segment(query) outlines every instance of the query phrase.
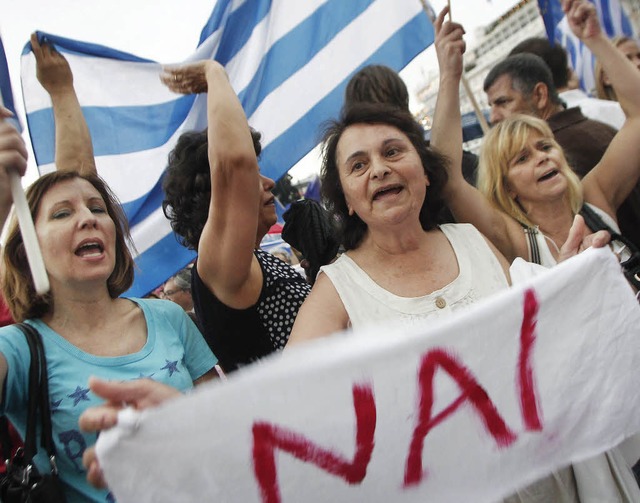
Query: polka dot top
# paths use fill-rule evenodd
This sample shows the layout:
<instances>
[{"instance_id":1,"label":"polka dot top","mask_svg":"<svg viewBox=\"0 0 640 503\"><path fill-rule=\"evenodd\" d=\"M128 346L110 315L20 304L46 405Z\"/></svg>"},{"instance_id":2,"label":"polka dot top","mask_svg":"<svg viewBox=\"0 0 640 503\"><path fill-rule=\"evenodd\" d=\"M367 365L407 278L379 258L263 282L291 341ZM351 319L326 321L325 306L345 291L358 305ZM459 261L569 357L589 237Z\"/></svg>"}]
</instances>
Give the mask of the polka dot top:
<instances>
[{"instance_id":1,"label":"polka dot top","mask_svg":"<svg viewBox=\"0 0 640 503\"><path fill-rule=\"evenodd\" d=\"M262 250L255 250L254 253L262 269L264 281L261 293L257 303L246 309L233 309L224 304L205 286L194 267L192 275L192 293L196 314L201 324L205 338L225 371L231 371L255 361L275 351L281 350L285 346L300 306L310 291L310 285L290 266L271 254Z\"/></svg>"}]
</instances>

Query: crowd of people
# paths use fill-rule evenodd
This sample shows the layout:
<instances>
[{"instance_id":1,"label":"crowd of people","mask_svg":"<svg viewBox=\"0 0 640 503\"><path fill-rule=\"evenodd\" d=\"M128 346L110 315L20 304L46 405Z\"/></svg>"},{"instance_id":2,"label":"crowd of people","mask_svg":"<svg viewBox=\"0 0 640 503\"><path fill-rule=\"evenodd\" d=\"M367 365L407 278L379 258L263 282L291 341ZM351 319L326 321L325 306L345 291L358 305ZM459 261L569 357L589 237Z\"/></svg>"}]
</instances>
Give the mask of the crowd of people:
<instances>
[{"instance_id":1,"label":"crowd of people","mask_svg":"<svg viewBox=\"0 0 640 503\"><path fill-rule=\"evenodd\" d=\"M232 373L286 347L348 329L395 319L406 327L454 312L511 286L510 264L518 257L549 268L591 246L606 246L610 234L587 226L580 212L593 211L612 229L640 245L640 149L640 75L637 50L625 52L632 40L615 45L602 33L594 6L583 0L563 0L570 28L596 56L603 86L611 90L604 105L570 87L571 73L565 56L543 39L526 40L488 73L484 86L491 108L492 129L485 137L479 158L463 150L459 90L465 47L463 26L446 20L446 7L434 21L440 85L430 144L409 110L407 88L397 74L385 66L373 65L358 71L347 86L342 114L325 127L321 177L323 204L303 202L292 204L283 233L306 271L306 278L280 257L260 249L261 241L276 220L272 181L259 172L260 133L251 128L222 65L210 60L165 69L160 79L170 90L180 94L207 93L207 130L182 134L169 157L164 183L164 213L182 244L198 253L194 263L165 281L156 299L123 298L135 274L126 219L116 198L97 174L90 134L73 86L73 75L66 59L34 35L31 41L41 84L51 96L56 127L56 171L38 178L26 193L52 290L43 296L35 292L19 227L13 220L3 250L2 291L14 321L28 323L40 332L45 349L59 472L69 501L106 501L109 496L93 448L97 432L115 425L123 402L140 409L155 406L204 381ZM588 501L592 483L616 501L640 501L640 490L631 470L639 455L629 461L615 449L556 472L506 498L507 502ZM16 326L0 328L0 381L3 413L24 435L29 371L28 346ZM26 172L27 152L20 134L3 120L0 124L0 226L7 220L12 202L8 178L9 171ZM605 110L611 110L609 125L599 122ZM48 463L42 452L37 461L44 472ZM623 262L630 252L613 248Z\"/></svg>"}]
</instances>

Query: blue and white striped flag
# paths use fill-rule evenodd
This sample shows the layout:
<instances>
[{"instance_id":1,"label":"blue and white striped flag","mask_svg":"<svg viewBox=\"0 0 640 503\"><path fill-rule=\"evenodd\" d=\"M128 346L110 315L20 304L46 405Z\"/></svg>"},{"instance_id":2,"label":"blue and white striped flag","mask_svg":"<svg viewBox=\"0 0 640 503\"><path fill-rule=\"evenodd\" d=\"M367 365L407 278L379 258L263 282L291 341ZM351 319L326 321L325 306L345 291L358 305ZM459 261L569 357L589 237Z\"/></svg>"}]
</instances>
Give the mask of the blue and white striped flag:
<instances>
[{"instance_id":1,"label":"blue and white striped flag","mask_svg":"<svg viewBox=\"0 0 640 503\"><path fill-rule=\"evenodd\" d=\"M595 60L592 54L587 48L571 31L561 7L560 0L538 0L539 9L543 18L549 40L560 44L568 52L572 68L580 79L581 88L591 94L595 88L594 68ZM618 0L588 0L596 5L599 19L604 30L610 38L619 35L633 36L633 30L628 18L622 8Z\"/></svg>"},{"instance_id":2,"label":"blue and white striped flag","mask_svg":"<svg viewBox=\"0 0 640 503\"><path fill-rule=\"evenodd\" d=\"M22 128L15 110L10 76L4 48L1 36L0 37L0 104L9 109L14 115L12 118L4 119L13 124L18 131L22 131Z\"/></svg>"},{"instance_id":3,"label":"blue and white striped flag","mask_svg":"<svg viewBox=\"0 0 640 503\"><path fill-rule=\"evenodd\" d=\"M353 72L370 63L386 64L398 71L433 42L433 29L418 0L219 0L204 28L196 52L186 61L213 58L224 65L252 126L263 134L263 151L260 161L262 173L277 180L318 143L318 125L337 114L342 102L344 86ZM75 87L92 135L98 170L122 201L132 227L132 234L138 251L136 279L129 295L144 295L194 258L194 254L178 245L161 210L161 181L168 154L182 131L206 128L205 96L178 96L168 91L159 81L160 64L104 47L42 34L59 51L65 54L73 70ZM23 52L22 81L28 124L38 166L43 173L54 169L54 131L50 99L35 77L35 60L28 44Z\"/></svg>"}]
</instances>

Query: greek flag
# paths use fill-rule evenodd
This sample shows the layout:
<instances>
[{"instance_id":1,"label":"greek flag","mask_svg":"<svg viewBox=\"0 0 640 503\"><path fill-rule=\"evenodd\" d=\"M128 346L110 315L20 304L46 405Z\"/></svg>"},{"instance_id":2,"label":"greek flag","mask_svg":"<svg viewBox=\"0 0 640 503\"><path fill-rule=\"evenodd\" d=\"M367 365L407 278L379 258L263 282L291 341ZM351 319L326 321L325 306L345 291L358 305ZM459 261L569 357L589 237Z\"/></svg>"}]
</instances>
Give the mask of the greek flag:
<instances>
[{"instance_id":1,"label":"greek flag","mask_svg":"<svg viewBox=\"0 0 640 503\"><path fill-rule=\"evenodd\" d=\"M215 59L224 65L252 126L263 134L263 151L260 161L262 173L277 180L318 143L318 126L328 118L336 116L342 103L344 86L352 73L368 63L386 64L398 71L434 41L433 29L418 0L219 0L204 27L195 53L185 60ZM105 47L41 33L42 37L67 57L74 74L74 84L92 135L98 170L122 201L130 223L137 252L136 281L128 295L144 295L194 258L194 254L178 244L160 207L163 197L161 185L168 154L182 132L206 127L206 96L178 96L168 91L159 81L161 64ZM28 125L37 163L42 174L54 169L54 129L50 98L36 80L34 58L28 43L22 55L22 81Z\"/></svg>"},{"instance_id":2,"label":"greek flag","mask_svg":"<svg viewBox=\"0 0 640 503\"><path fill-rule=\"evenodd\" d=\"M549 40L561 44L569 54L571 65L579 78L581 87L586 92L592 94L595 88L594 67L595 59L589 50L584 45L571 31L561 7L560 0L538 0L539 9L543 18ZM604 30L610 38L619 35L633 36L633 30L629 21L618 0L589 0L596 5L599 19Z\"/></svg>"},{"instance_id":3,"label":"greek flag","mask_svg":"<svg viewBox=\"0 0 640 503\"><path fill-rule=\"evenodd\" d=\"M1 36L0 38L0 104L9 109L14 115L14 117L6 119L5 120L11 123L20 131L22 131L21 125L17 116L14 104L11 83L5 52Z\"/></svg>"}]
</instances>

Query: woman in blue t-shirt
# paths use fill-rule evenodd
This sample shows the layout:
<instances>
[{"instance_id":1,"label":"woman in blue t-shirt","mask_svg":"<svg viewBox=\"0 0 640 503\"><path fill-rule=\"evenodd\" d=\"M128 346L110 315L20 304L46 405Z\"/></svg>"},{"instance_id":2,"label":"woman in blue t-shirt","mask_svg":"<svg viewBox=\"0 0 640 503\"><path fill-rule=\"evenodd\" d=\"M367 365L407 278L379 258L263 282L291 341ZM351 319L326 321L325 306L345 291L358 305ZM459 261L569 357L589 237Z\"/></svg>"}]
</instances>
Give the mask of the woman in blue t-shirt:
<instances>
[{"instance_id":1,"label":"woman in blue t-shirt","mask_svg":"<svg viewBox=\"0 0 640 503\"><path fill-rule=\"evenodd\" d=\"M36 293L29 269L22 237L16 222L12 223L3 253L3 293L14 319L32 325L41 334L47 362L53 436L57 455L57 467L69 502L108 501L109 492L90 487L81 461L84 450L95 442L97 435L81 433L77 419L86 408L104 402L89 389L88 380L91 375L121 381L149 378L181 390L189 389L197 382L216 375L214 367L217 361L194 324L179 306L169 301L120 298L133 282L134 262L127 245L130 240L127 223L121 207L104 182L95 174L60 170L41 177L30 186L26 194L51 287L44 296ZM24 437L27 409L30 355L25 337L16 326L0 328L0 383L2 411ZM0 115L0 227L4 222L12 203L6 175L12 168L23 174L26 164L26 150L20 134L1 119L7 115L3 109ZM40 449L35 463L42 474L51 470L46 454Z\"/></svg>"}]
</instances>

